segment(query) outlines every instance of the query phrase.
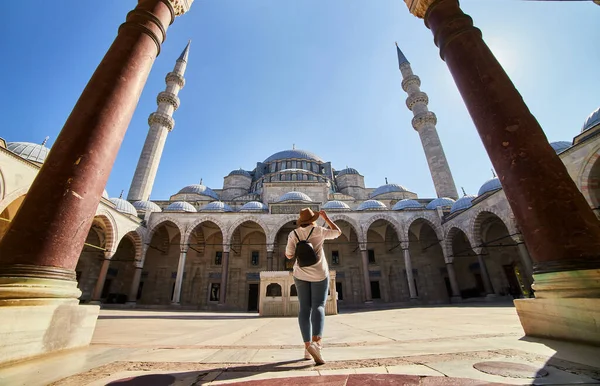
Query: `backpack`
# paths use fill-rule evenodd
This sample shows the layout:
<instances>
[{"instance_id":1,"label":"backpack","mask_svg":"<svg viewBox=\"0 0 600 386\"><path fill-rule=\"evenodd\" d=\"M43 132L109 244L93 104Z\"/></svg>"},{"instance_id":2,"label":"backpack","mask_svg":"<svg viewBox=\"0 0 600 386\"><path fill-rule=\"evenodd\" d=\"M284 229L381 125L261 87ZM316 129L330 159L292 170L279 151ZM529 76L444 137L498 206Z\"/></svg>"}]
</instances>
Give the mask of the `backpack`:
<instances>
[{"instance_id":1,"label":"backpack","mask_svg":"<svg viewBox=\"0 0 600 386\"><path fill-rule=\"evenodd\" d=\"M294 233L299 241L296 243L295 257L299 266L299 267L303 267L310 266L315 264L319 261L319 257L313 248L311 243L307 242L314 230L314 226L310 232L308 236L305 240L301 240L294 229Z\"/></svg>"}]
</instances>

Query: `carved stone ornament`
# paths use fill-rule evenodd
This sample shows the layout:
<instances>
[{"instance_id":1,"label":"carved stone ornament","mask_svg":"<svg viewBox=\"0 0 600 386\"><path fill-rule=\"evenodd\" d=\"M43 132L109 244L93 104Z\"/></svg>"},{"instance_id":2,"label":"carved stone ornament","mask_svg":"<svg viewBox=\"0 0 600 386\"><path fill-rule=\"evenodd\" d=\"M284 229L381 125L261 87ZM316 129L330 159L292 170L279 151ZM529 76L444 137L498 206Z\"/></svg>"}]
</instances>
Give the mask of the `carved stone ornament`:
<instances>
[{"instance_id":1,"label":"carved stone ornament","mask_svg":"<svg viewBox=\"0 0 600 386\"><path fill-rule=\"evenodd\" d=\"M181 89L185 86L185 79L180 74L173 72L169 72L166 77L165 80L167 84L170 82L174 82L178 84Z\"/></svg>"},{"instance_id":2,"label":"carved stone ornament","mask_svg":"<svg viewBox=\"0 0 600 386\"><path fill-rule=\"evenodd\" d=\"M419 103L428 104L429 100L428 99L428 95L423 92L418 92L408 96L406 100L406 104L409 110L412 110L415 105L415 104Z\"/></svg>"},{"instance_id":3,"label":"carved stone ornament","mask_svg":"<svg viewBox=\"0 0 600 386\"><path fill-rule=\"evenodd\" d=\"M180 101L178 97L175 94L165 91L158 93L157 100L157 104L163 103L162 102L171 104L172 108L173 107L176 111L180 105Z\"/></svg>"},{"instance_id":4,"label":"carved stone ornament","mask_svg":"<svg viewBox=\"0 0 600 386\"><path fill-rule=\"evenodd\" d=\"M180 16L188 12L194 0L168 0L169 2L173 7L175 11L175 16Z\"/></svg>"},{"instance_id":5,"label":"carved stone ornament","mask_svg":"<svg viewBox=\"0 0 600 386\"><path fill-rule=\"evenodd\" d=\"M419 77L415 75L411 75L402 80L402 89L406 92L408 92L408 88L409 86L414 84L418 87L422 86L421 85L421 82Z\"/></svg>"},{"instance_id":6,"label":"carved stone ornament","mask_svg":"<svg viewBox=\"0 0 600 386\"><path fill-rule=\"evenodd\" d=\"M412 125L414 129L418 131L422 128L427 124L434 125L437 123L437 118L435 114L433 112L427 111L428 112L420 113L412 119Z\"/></svg>"},{"instance_id":7,"label":"carved stone ornament","mask_svg":"<svg viewBox=\"0 0 600 386\"><path fill-rule=\"evenodd\" d=\"M420 18L424 18L425 15L431 4L439 0L405 0L410 13Z\"/></svg>"},{"instance_id":8,"label":"carved stone ornament","mask_svg":"<svg viewBox=\"0 0 600 386\"><path fill-rule=\"evenodd\" d=\"M166 114L158 112L155 112L150 115L148 120L148 124L151 125L154 123L157 123L167 127L168 130L171 131L173 130L175 122L172 117Z\"/></svg>"}]
</instances>

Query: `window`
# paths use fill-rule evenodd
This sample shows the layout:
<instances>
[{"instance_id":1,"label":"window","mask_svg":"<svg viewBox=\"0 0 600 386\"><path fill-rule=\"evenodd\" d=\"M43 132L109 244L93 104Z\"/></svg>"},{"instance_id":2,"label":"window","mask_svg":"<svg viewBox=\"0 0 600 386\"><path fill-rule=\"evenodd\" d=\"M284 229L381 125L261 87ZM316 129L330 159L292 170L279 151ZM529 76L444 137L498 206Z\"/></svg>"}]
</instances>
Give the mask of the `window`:
<instances>
[{"instance_id":1,"label":"window","mask_svg":"<svg viewBox=\"0 0 600 386\"><path fill-rule=\"evenodd\" d=\"M318 173L319 169L319 167L315 162L314 164L313 162L312 167L313 172Z\"/></svg>"},{"instance_id":2,"label":"window","mask_svg":"<svg viewBox=\"0 0 600 386\"><path fill-rule=\"evenodd\" d=\"M290 290L290 296L294 296L296 297L298 296L297 292L297 288L296 288L295 284L292 284Z\"/></svg>"},{"instance_id":3,"label":"window","mask_svg":"<svg viewBox=\"0 0 600 386\"><path fill-rule=\"evenodd\" d=\"M259 251L252 251L251 254L251 265L255 266L259 265Z\"/></svg>"},{"instance_id":4,"label":"window","mask_svg":"<svg viewBox=\"0 0 600 386\"><path fill-rule=\"evenodd\" d=\"M276 162L275 164L274 162L270 164L270 170L271 174L273 172L275 172L276 166Z\"/></svg>"},{"instance_id":5,"label":"window","mask_svg":"<svg viewBox=\"0 0 600 386\"><path fill-rule=\"evenodd\" d=\"M308 175L304 174L303 175L303 180L306 181L308 180Z\"/></svg>"},{"instance_id":6,"label":"window","mask_svg":"<svg viewBox=\"0 0 600 386\"><path fill-rule=\"evenodd\" d=\"M282 296L282 289L280 285L276 283L272 283L267 286L266 291L266 296L274 297L278 297Z\"/></svg>"},{"instance_id":7,"label":"window","mask_svg":"<svg viewBox=\"0 0 600 386\"><path fill-rule=\"evenodd\" d=\"M335 250L331 252L333 253L332 254L331 257L332 265L339 265L339 251Z\"/></svg>"},{"instance_id":8,"label":"window","mask_svg":"<svg viewBox=\"0 0 600 386\"><path fill-rule=\"evenodd\" d=\"M307 170L307 163L306 161L302 161L302 169Z\"/></svg>"},{"instance_id":9,"label":"window","mask_svg":"<svg viewBox=\"0 0 600 386\"><path fill-rule=\"evenodd\" d=\"M216 251L215 256L215 265L221 265L222 263L222 251Z\"/></svg>"},{"instance_id":10,"label":"window","mask_svg":"<svg viewBox=\"0 0 600 386\"><path fill-rule=\"evenodd\" d=\"M295 168L293 169L297 168L297 161L293 160L292 163L292 168Z\"/></svg>"},{"instance_id":11,"label":"window","mask_svg":"<svg viewBox=\"0 0 600 386\"><path fill-rule=\"evenodd\" d=\"M296 181L297 179L297 173L296 175L295 173L291 175L292 179L291 177L292 181Z\"/></svg>"},{"instance_id":12,"label":"window","mask_svg":"<svg viewBox=\"0 0 600 386\"><path fill-rule=\"evenodd\" d=\"M369 264L374 264L376 263L375 258L375 253L374 249L369 249L368 252L368 260Z\"/></svg>"},{"instance_id":13,"label":"window","mask_svg":"<svg viewBox=\"0 0 600 386\"><path fill-rule=\"evenodd\" d=\"M210 290L210 296L209 301L214 302L219 301L220 295L220 283L211 283Z\"/></svg>"}]
</instances>

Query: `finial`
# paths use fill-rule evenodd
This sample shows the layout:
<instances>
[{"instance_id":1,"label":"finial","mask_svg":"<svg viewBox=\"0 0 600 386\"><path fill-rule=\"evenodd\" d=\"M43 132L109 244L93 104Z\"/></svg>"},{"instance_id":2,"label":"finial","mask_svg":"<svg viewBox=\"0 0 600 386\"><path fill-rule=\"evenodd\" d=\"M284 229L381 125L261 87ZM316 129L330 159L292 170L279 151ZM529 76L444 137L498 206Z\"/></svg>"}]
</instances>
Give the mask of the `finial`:
<instances>
[{"instance_id":1,"label":"finial","mask_svg":"<svg viewBox=\"0 0 600 386\"><path fill-rule=\"evenodd\" d=\"M292 149L295 150L295 145L294 143Z\"/></svg>"},{"instance_id":2,"label":"finial","mask_svg":"<svg viewBox=\"0 0 600 386\"><path fill-rule=\"evenodd\" d=\"M495 169L491 169L492 173L494 178L498 177L497 176L494 170Z\"/></svg>"},{"instance_id":3,"label":"finial","mask_svg":"<svg viewBox=\"0 0 600 386\"><path fill-rule=\"evenodd\" d=\"M398 60L399 68L402 64L407 63L409 64L409 62L403 53L400 49L396 41L396 44Z\"/></svg>"},{"instance_id":4,"label":"finial","mask_svg":"<svg viewBox=\"0 0 600 386\"><path fill-rule=\"evenodd\" d=\"M46 136L44 140L41 145L44 146L47 142L49 140L49 136Z\"/></svg>"},{"instance_id":5,"label":"finial","mask_svg":"<svg viewBox=\"0 0 600 386\"><path fill-rule=\"evenodd\" d=\"M389 178L385 177L385 183L388 184L388 179Z\"/></svg>"},{"instance_id":6,"label":"finial","mask_svg":"<svg viewBox=\"0 0 600 386\"><path fill-rule=\"evenodd\" d=\"M462 191L464 196L467 196L467 194L464 188L465 187L461 187Z\"/></svg>"},{"instance_id":7,"label":"finial","mask_svg":"<svg viewBox=\"0 0 600 386\"><path fill-rule=\"evenodd\" d=\"M122 199L124 192L124 190L121 190L121 192L119 198L120 199Z\"/></svg>"},{"instance_id":8,"label":"finial","mask_svg":"<svg viewBox=\"0 0 600 386\"><path fill-rule=\"evenodd\" d=\"M201 177L200 181L200 185L204 184L203 183L203 179Z\"/></svg>"},{"instance_id":9,"label":"finial","mask_svg":"<svg viewBox=\"0 0 600 386\"><path fill-rule=\"evenodd\" d=\"M191 39L189 39L187 44L185 48L178 59L176 60L179 61L183 61L187 62L189 54L189 50L191 42Z\"/></svg>"}]
</instances>

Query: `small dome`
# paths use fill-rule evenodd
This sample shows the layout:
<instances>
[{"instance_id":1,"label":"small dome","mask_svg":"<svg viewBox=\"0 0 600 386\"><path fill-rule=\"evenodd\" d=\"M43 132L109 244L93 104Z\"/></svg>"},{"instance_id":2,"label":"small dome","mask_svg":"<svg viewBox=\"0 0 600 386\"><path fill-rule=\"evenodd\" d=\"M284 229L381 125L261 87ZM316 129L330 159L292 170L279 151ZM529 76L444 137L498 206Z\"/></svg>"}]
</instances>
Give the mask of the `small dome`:
<instances>
[{"instance_id":1,"label":"small dome","mask_svg":"<svg viewBox=\"0 0 600 386\"><path fill-rule=\"evenodd\" d=\"M353 174L358 175L360 174L356 169L352 168L347 168L343 169L338 172L337 172L336 176L340 176L348 174Z\"/></svg>"},{"instance_id":2,"label":"small dome","mask_svg":"<svg viewBox=\"0 0 600 386\"><path fill-rule=\"evenodd\" d=\"M332 200L325 203L322 207L322 209L335 210L350 210L350 207L345 203L341 201L336 200Z\"/></svg>"},{"instance_id":3,"label":"small dome","mask_svg":"<svg viewBox=\"0 0 600 386\"><path fill-rule=\"evenodd\" d=\"M110 198L110 201L116 206L116 210L119 212L126 214L131 214L129 215L137 216L137 212L135 207L132 204L125 200L120 198Z\"/></svg>"},{"instance_id":4,"label":"small dome","mask_svg":"<svg viewBox=\"0 0 600 386\"><path fill-rule=\"evenodd\" d=\"M422 209L424 208L422 204L421 204L415 200L411 199L404 199L399 201L393 206L392 210L396 210L415 209Z\"/></svg>"},{"instance_id":5,"label":"small dome","mask_svg":"<svg viewBox=\"0 0 600 386\"><path fill-rule=\"evenodd\" d=\"M400 185L391 183L393 184L389 184L383 185L379 187L372 192L369 197L372 198L376 197L383 194L394 192L407 192L407 189Z\"/></svg>"},{"instance_id":6,"label":"small dome","mask_svg":"<svg viewBox=\"0 0 600 386\"><path fill-rule=\"evenodd\" d=\"M196 208L194 206L187 202L181 201L177 201L172 203L164 209L166 210L164 211L183 212L197 212Z\"/></svg>"},{"instance_id":7,"label":"small dome","mask_svg":"<svg viewBox=\"0 0 600 386\"><path fill-rule=\"evenodd\" d=\"M228 205L220 201L214 201L210 203L201 208L199 211L204 212L233 212L233 209Z\"/></svg>"},{"instance_id":8,"label":"small dome","mask_svg":"<svg viewBox=\"0 0 600 386\"><path fill-rule=\"evenodd\" d=\"M375 200L367 200L362 203L358 206L357 210L361 211L364 210L387 210L388 208L382 202Z\"/></svg>"},{"instance_id":9,"label":"small dome","mask_svg":"<svg viewBox=\"0 0 600 386\"><path fill-rule=\"evenodd\" d=\"M297 201L312 202L312 199L307 195L301 192L296 192L292 191L284 194L277 200L277 202L292 201Z\"/></svg>"},{"instance_id":10,"label":"small dome","mask_svg":"<svg viewBox=\"0 0 600 386\"><path fill-rule=\"evenodd\" d=\"M293 149L291 150L287 150L281 151L272 155L266 159L265 159L264 163L268 163L273 161L287 159L303 159L320 162L324 162L321 158L314 154L310 152L302 150Z\"/></svg>"},{"instance_id":11,"label":"small dome","mask_svg":"<svg viewBox=\"0 0 600 386\"><path fill-rule=\"evenodd\" d=\"M558 155L559 154L570 147L571 147L571 143L566 141L558 141L554 142L551 142L550 145L555 151Z\"/></svg>"},{"instance_id":12,"label":"small dome","mask_svg":"<svg viewBox=\"0 0 600 386\"><path fill-rule=\"evenodd\" d=\"M263 202L254 201L250 201L242 206L240 210L240 212L256 211L264 211L268 210L268 206L262 203Z\"/></svg>"},{"instance_id":13,"label":"small dome","mask_svg":"<svg viewBox=\"0 0 600 386\"><path fill-rule=\"evenodd\" d=\"M239 170L234 170L229 173L229 176L237 175L241 175L250 178L252 178L251 175L248 171L241 169L237 169Z\"/></svg>"},{"instance_id":14,"label":"small dome","mask_svg":"<svg viewBox=\"0 0 600 386\"><path fill-rule=\"evenodd\" d=\"M480 188L478 192L478 196L482 196L486 193L502 189L502 187L498 178L499 177L495 177L485 182Z\"/></svg>"},{"instance_id":15,"label":"small dome","mask_svg":"<svg viewBox=\"0 0 600 386\"><path fill-rule=\"evenodd\" d=\"M38 144L27 142L7 142L7 149L20 157L33 162L43 163L45 160L50 149L44 146L45 142L44 140L44 144Z\"/></svg>"},{"instance_id":16,"label":"small dome","mask_svg":"<svg viewBox=\"0 0 600 386\"><path fill-rule=\"evenodd\" d=\"M427 203L426 209L435 209L439 207L451 207L455 202L452 198L443 197L435 199L428 204Z\"/></svg>"},{"instance_id":17,"label":"small dome","mask_svg":"<svg viewBox=\"0 0 600 386\"><path fill-rule=\"evenodd\" d=\"M177 194L195 194L207 196L218 200L219 198L218 196L213 190L206 186L199 184L193 184L195 185L191 185L187 186L180 190Z\"/></svg>"},{"instance_id":18,"label":"small dome","mask_svg":"<svg viewBox=\"0 0 600 386\"><path fill-rule=\"evenodd\" d=\"M450 212L450 213L454 213L471 207L472 205L472 200L476 198L478 196L470 195L465 195L457 200L452 206Z\"/></svg>"},{"instance_id":19,"label":"small dome","mask_svg":"<svg viewBox=\"0 0 600 386\"><path fill-rule=\"evenodd\" d=\"M105 190L107 189L105 189L102 194L102 197L106 199L109 199L109 196L107 191Z\"/></svg>"},{"instance_id":20,"label":"small dome","mask_svg":"<svg viewBox=\"0 0 600 386\"><path fill-rule=\"evenodd\" d=\"M587 131L588 130L600 124L600 107L597 109L589 115L584 122L581 132Z\"/></svg>"},{"instance_id":21,"label":"small dome","mask_svg":"<svg viewBox=\"0 0 600 386\"><path fill-rule=\"evenodd\" d=\"M133 205L138 212L146 212L144 213L151 212L162 212L161 208L155 203L150 201L137 201L133 203Z\"/></svg>"}]
</instances>

